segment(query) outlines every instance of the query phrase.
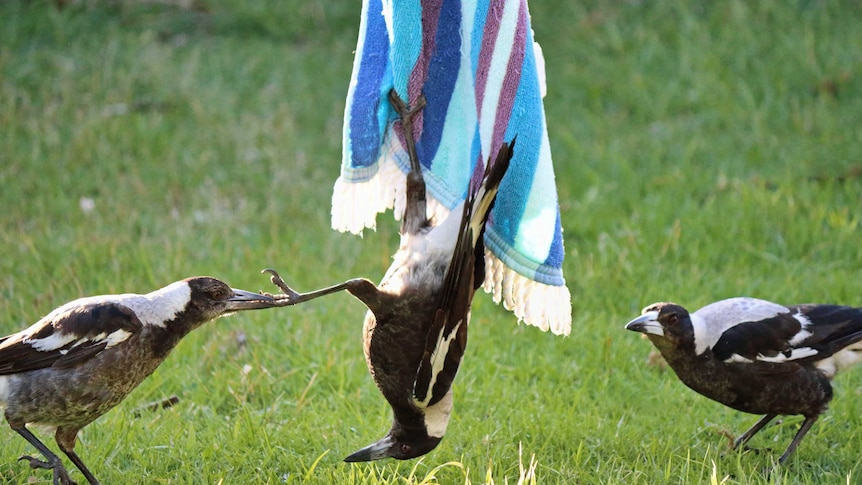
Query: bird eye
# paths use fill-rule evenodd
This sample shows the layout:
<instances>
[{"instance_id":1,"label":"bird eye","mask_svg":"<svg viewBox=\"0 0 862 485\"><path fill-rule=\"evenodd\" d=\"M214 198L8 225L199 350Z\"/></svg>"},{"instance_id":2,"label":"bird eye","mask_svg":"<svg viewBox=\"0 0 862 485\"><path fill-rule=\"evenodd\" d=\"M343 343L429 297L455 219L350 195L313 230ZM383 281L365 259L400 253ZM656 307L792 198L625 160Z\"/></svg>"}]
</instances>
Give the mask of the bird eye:
<instances>
[{"instance_id":1,"label":"bird eye","mask_svg":"<svg viewBox=\"0 0 862 485\"><path fill-rule=\"evenodd\" d=\"M406 443L400 443L400 453L407 455L406 454L410 453L411 449L410 445Z\"/></svg>"},{"instance_id":2,"label":"bird eye","mask_svg":"<svg viewBox=\"0 0 862 485\"><path fill-rule=\"evenodd\" d=\"M220 287L216 287L210 291L210 295L211 299L216 300L221 300L226 299L229 295L226 289Z\"/></svg>"},{"instance_id":3,"label":"bird eye","mask_svg":"<svg viewBox=\"0 0 862 485\"><path fill-rule=\"evenodd\" d=\"M675 325L678 324L679 318L680 317L676 314L671 314L668 320L671 325Z\"/></svg>"}]
</instances>

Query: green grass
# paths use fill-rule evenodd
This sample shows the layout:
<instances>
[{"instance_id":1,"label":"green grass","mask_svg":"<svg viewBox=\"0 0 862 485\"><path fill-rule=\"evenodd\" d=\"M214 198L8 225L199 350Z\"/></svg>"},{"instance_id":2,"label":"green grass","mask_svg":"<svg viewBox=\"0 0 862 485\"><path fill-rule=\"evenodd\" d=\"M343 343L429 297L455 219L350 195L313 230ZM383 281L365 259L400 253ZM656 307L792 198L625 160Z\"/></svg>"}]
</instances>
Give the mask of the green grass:
<instances>
[{"instance_id":1,"label":"green grass","mask_svg":"<svg viewBox=\"0 0 862 485\"><path fill-rule=\"evenodd\" d=\"M862 371L838 376L835 401L787 465L768 478L763 472L790 441L800 420L792 416L758 435L750 444L773 452L729 454L725 434L743 432L757 417L735 412L688 391L671 373L645 363L652 346L621 327L646 304L669 299L692 308L728 296L751 295L788 303L812 301L862 305L862 230L859 212L862 189L862 8L855 1L668 2L593 1L534 1L531 6L533 28L546 56L549 93L546 103L567 247L566 274L574 299L573 336L563 339L517 325L512 315L477 295L467 357L455 385L456 408L448 434L436 451L417 461L347 465L340 458L382 436L390 424L390 412L366 372L359 343L363 306L345 294L294 308L240 315L209 324L186 338L159 370L119 406L83 431L79 452L103 483L210 484L347 483L517 483L534 455L536 483L627 484L684 483L766 484L855 483L862 474ZM46 1L0 1L0 326L0 335L22 329L61 303L83 295L153 289L182 277L209 273L243 289L270 289L259 269L273 265L298 289L311 289L357 275L380 278L398 241L389 216L382 216L379 231L358 238L329 230L330 190L339 170L341 121L358 25L359 2L240 2L197 0L191 10L158 3L90 1L58 10ZM0 481L15 483L49 478L14 460L33 449L10 430L0 430ZM138 407L175 393L182 399L174 408L133 417Z\"/></svg>"}]
</instances>

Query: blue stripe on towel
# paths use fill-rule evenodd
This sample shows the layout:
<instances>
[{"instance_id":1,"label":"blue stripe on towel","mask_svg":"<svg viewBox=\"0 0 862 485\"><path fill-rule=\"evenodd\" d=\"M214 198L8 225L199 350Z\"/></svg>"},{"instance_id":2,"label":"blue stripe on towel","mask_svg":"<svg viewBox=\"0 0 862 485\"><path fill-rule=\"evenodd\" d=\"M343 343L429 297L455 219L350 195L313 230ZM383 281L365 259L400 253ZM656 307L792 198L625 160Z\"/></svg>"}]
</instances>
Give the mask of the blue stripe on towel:
<instances>
[{"instance_id":1,"label":"blue stripe on towel","mask_svg":"<svg viewBox=\"0 0 862 485\"><path fill-rule=\"evenodd\" d=\"M445 0L440 12L435 39L435 50L429 64L428 75L423 90L427 103L423 111L423 124L422 135L417 144L417 153L421 161L432 161L436 155L441 139L455 84L459 73L461 45L461 17L460 2L456 0Z\"/></svg>"},{"instance_id":2,"label":"blue stripe on towel","mask_svg":"<svg viewBox=\"0 0 862 485\"><path fill-rule=\"evenodd\" d=\"M380 99L378 90L354 89L349 110L349 139L353 168L369 167L378 161L382 130L378 118L378 108ZM387 70L389 51L389 42L387 30L383 17L381 0L369 0L367 9L363 16L365 21L364 39L356 82L356 86L379 86ZM368 129L374 127L379 129Z\"/></svg>"}]
</instances>

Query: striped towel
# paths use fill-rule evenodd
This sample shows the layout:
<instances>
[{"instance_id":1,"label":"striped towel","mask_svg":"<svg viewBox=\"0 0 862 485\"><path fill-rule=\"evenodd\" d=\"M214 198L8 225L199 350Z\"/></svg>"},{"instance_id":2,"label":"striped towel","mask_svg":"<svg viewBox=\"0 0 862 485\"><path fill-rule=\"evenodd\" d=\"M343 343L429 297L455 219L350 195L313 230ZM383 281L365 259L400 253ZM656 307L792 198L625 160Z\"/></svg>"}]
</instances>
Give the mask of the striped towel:
<instances>
[{"instance_id":1,"label":"striped towel","mask_svg":"<svg viewBox=\"0 0 862 485\"><path fill-rule=\"evenodd\" d=\"M342 167L332 198L332 228L359 234L366 228L375 228L376 214L392 208L397 219L403 214L405 175L410 170L401 125L386 96L392 87L411 105L423 93L428 103L414 121L416 146L429 192L428 209L439 222L464 199L474 166L495 155L502 143L518 136L510 171L503 181L485 233L486 259L485 289L522 321L557 334L568 334L571 326L571 298L562 273L564 252L559 210L542 101L544 94L544 67L540 48L533 40L526 0L423 0L415 1L363 0L359 37L345 111Z\"/></svg>"}]
</instances>

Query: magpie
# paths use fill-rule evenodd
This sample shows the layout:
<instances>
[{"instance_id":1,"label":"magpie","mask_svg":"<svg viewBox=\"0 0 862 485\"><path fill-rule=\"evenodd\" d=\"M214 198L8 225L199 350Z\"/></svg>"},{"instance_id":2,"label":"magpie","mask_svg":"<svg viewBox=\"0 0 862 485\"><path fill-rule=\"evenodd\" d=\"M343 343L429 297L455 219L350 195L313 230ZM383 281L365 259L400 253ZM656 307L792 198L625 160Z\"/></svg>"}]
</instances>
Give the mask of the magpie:
<instances>
[{"instance_id":1,"label":"magpie","mask_svg":"<svg viewBox=\"0 0 862 485\"><path fill-rule=\"evenodd\" d=\"M406 181L406 201L400 232L400 246L380 284L376 285L367 279L359 278L309 293L298 293L288 287L276 272L270 269L272 282L281 288L284 294L274 296L284 304L291 305L345 289L368 307L363 328L363 347L368 369L377 386L393 410L393 422L388 433L378 441L357 451L345 458L346 462L372 461L383 458L408 459L423 455L434 449L444 436L453 407L452 384L465 351L472 298L484 279L484 246L482 240L485 225L501 182L513 155L514 143L503 143L493 164L479 164L476 175L464 202L436 226L426 215L425 185L412 136L412 118L425 103L421 96L411 109L392 90L389 99L400 117L411 166Z\"/></svg>"},{"instance_id":2,"label":"magpie","mask_svg":"<svg viewBox=\"0 0 862 485\"><path fill-rule=\"evenodd\" d=\"M802 415L805 419L778 463L785 463L818 418L827 408L834 394L830 382L836 373L862 361L862 308L825 304L808 304L785 306L756 298L738 297L712 303L690 314L684 307L673 303L656 303L645 308L640 316L627 324L626 329L643 333L649 338L683 383L700 394L739 411L764 416L732 443L733 450L743 445L778 415Z\"/></svg>"},{"instance_id":3,"label":"magpie","mask_svg":"<svg viewBox=\"0 0 862 485\"><path fill-rule=\"evenodd\" d=\"M220 280L210 277L194 277L179 281L147 294L127 294L86 297L69 302L57 308L28 328L0 339L0 406L10 427L24 438L44 456L45 461L26 455L18 459L28 461L31 468L53 470L53 484L74 484L60 459L25 426L32 424L54 429L57 446L75 465L91 485L100 483L74 450L79 431L115 406L158 367L183 337L207 321L239 311L273 307L273 300L269 296L232 288Z\"/></svg>"}]
</instances>

